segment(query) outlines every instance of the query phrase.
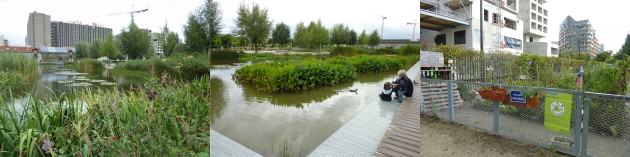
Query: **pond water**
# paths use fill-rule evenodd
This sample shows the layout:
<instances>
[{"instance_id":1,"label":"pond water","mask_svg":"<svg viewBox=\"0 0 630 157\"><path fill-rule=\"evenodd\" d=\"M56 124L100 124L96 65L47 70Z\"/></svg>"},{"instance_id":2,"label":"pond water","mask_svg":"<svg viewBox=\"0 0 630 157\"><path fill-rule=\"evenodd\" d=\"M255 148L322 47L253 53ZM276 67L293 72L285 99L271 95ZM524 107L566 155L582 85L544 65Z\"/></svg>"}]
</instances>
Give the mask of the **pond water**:
<instances>
[{"instance_id":1,"label":"pond water","mask_svg":"<svg viewBox=\"0 0 630 157\"><path fill-rule=\"evenodd\" d=\"M253 86L236 84L230 76L243 64L234 64L232 65L221 65L213 66L211 70L211 105L214 110L212 129L224 135L246 147L264 156L277 156L282 153L281 149L288 149L283 153L294 154L291 156L305 156L309 154L367 104L380 101L377 95L381 92L384 81L393 81L395 77L395 72L374 73L367 75L359 75L358 81L296 93L269 93L258 91ZM357 93L347 91L350 89L358 89Z\"/></svg>"},{"instance_id":2,"label":"pond water","mask_svg":"<svg viewBox=\"0 0 630 157\"><path fill-rule=\"evenodd\" d=\"M100 89L106 90L111 89L116 86L120 89L126 89L135 84L141 84L144 80L141 78L131 78L113 74L110 70L103 68L97 69L79 70L70 65L54 64L56 65L39 65L38 68L39 77L33 85L33 88L26 91L33 91L29 93L11 101L15 104L22 104L29 99L30 96L37 100L47 100L52 97L59 96L65 94L72 94L76 92L83 92L94 91Z\"/></svg>"}]
</instances>

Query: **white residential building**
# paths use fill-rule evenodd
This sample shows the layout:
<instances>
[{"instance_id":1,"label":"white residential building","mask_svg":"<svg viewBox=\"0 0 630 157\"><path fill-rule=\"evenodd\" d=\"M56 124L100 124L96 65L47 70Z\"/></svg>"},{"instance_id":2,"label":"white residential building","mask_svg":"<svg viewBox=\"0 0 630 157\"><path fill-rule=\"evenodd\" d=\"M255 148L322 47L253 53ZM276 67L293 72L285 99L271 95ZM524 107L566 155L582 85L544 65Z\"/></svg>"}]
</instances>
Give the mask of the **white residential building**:
<instances>
[{"instance_id":1,"label":"white residential building","mask_svg":"<svg viewBox=\"0 0 630 157\"><path fill-rule=\"evenodd\" d=\"M0 46L8 46L8 44L5 44L5 40L3 35L0 35Z\"/></svg>"},{"instance_id":2,"label":"white residential building","mask_svg":"<svg viewBox=\"0 0 630 157\"><path fill-rule=\"evenodd\" d=\"M480 11L480 4L481 0L421 0L421 11L420 15L421 35L421 42L429 47L441 44L450 45L458 45L467 48L481 50L481 33L483 30L483 48L485 52L493 52L498 51L509 52L516 55L520 55L523 51L523 23L519 19L518 13L519 9L518 4L515 0L500 1L502 0L483 0L483 12ZM479 23L483 19L483 27Z\"/></svg>"},{"instance_id":3,"label":"white residential building","mask_svg":"<svg viewBox=\"0 0 630 157\"><path fill-rule=\"evenodd\" d=\"M164 38L164 35L161 33L150 33L151 41L153 48L154 51L156 56L164 56L164 54L162 48L162 38Z\"/></svg>"},{"instance_id":4,"label":"white residential building","mask_svg":"<svg viewBox=\"0 0 630 157\"><path fill-rule=\"evenodd\" d=\"M508 52L519 55L525 52L549 56L553 56L552 49L557 49L552 43L545 41L546 33L548 30L548 12L544 6L547 0L420 0L420 7L421 43L429 47L441 44L450 45L458 45L467 48L481 50L481 33L483 30L483 46L484 52L493 52L497 51ZM483 19L483 28L480 24ZM481 7L479 3L483 3Z\"/></svg>"}]
</instances>

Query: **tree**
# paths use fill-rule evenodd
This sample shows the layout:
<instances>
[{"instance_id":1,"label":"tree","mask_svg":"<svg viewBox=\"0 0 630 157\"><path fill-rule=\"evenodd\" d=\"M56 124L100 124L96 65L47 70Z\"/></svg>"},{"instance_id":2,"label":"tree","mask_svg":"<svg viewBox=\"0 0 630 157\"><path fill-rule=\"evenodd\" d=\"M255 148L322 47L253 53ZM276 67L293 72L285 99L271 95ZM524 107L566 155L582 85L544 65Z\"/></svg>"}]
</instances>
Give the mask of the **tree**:
<instances>
[{"instance_id":1,"label":"tree","mask_svg":"<svg viewBox=\"0 0 630 157\"><path fill-rule=\"evenodd\" d=\"M207 52L208 48L208 44L206 43L209 43L206 35L200 23L195 17L194 15L189 15L188 22L186 26L185 27L184 31L186 46L187 50L191 52Z\"/></svg>"},{"instance_id":2,"label":"tree","mask_svg":"<svg viewBox=\"0 0 630 157\"><path fill-rule=\"evenodd\" d=\"M369 45L373 48L379 44L380 40L380 36L378 35L378 31L376 30L374 30L371 34L369 38Z\"/></svg>"},{"instance_id":3,"label":"tree","mask_svg":"<svg viewBox=\"0 0 630 157\"><path fill-rule=\"evenodd\" d=\"M282 46L287 44L289 43L290 35L290 30L289 26L283 23L280 23L276 25L272 33L272 42L274 45L277 44Z\"/></svg>"},{"instance_id":4,"label":"tree","mask_svg":"<svg viewBox=\"0 0 630 157\"><path fill-rule=\"evenodd\" d=\"M132 21L128 28L122 30L118 36L119 40L119 47L121 52L131 59L138 59L144 57L153 56L150 38L148 32L146 32L137 27L138 26L134 23Z\"/></svg>"},{"instance_id":5,"label":"tree","mask_svg":"<svg viewBox=\"0 0 630 157\"><path fill-rule=\"evenodd\" d=\"M162 42L162 49L165 56L169 56L175 53L176 51L176 47L179 45L181 45L181 42L177 33L175 32L170 32L169 28L165 25L162 30L162 35L164 36L160 39Z\"/></svg>"},{"instance_id":6,"label":"tree","mask_svg":"<svg viewBox=\"0 0 630 157\"><path fill-rule=\"evenodd\" d=\"M308 31L311 33L308 33L312 36L311 46L317 48L319 51L325 44L326 46L329 42L329 32L323 25L320 19L315 23L316 22L312 22L309 24Z\"/></svg>"},{"instance_id":7,"label":"tree","mask_svg":"<svg viewBox=\"0 0 630 157\"><path fill-rule=\"evenodd\" d=\"M222 35L221 38L222 43L221 47L227 49L232 48L234 45L234 41L235 39L233 35L229 34L224 34L226 35Z\"/></svg>"},{"instance_id":8,"label":"tree","mask_svg":"<svg viewBox=\"0 0 630 157\"><path fill-rule=\"evenodd\" d=\"M356 45L358 43L357 34L354 30L351 30L350 33L350 40L348 44L349 45Z\"/></svg>"},{"instance_id":9,"label":"tree","mask_svg":"<svg viewBox=\"0 0 630 157\"><path fill-rule=\"evenodd\" d=\"M337 46L345 44L346 45L350 45L352 38L351 32L349 28L342 24L336 24L331 30L331 36L330 43L335 45Z\"/></svg>"},{"instance_id":10,"label":"tree","mask_svg":"<svg viewBox=\"0 0 630 157\"><path fill-rule=\"evenodd\" d=\"M303 22L301 22L297 24L296 29L294 35L295 44L299 47L307 47L308 41L307 36L308 31L307 31L306 27Z\"/></svg>"},{"instance_id":11,"label":"tree","mask_svg":"<svg viewBox=\"0 0 630 157\"><path fill-rule=\"evenodd\" d=\"M630 34L628 34L622 47L621 50L619 50L615 56L615 58L621 60L627 57L630 57Z\"/></svg>"},{"instance_id":12,"label":"tree","mask_svg":"<svg viewBox=\"0 0 630 157\"><path fill-rule=\"evenodd\" d=\"M94 41L90 44L88 56L91 58L97 58L101 57L100 53L101 45L101 41L99 40L95 40L97 41Z\"/></svg>"},{"instance_id":13,"label":"tree","mask_svg":"<svg viewBox=\"0 0 630 157\"><path fill-rule=\"evenodd\" d=\"M105 56L111 59L118 57L120 54L120 53L113 38L112 34L109 34L107 38L103 41L101 45L100 54L103 56Z\"/></svg>"},{"instance_id":14,"label":"tree","mask_svg":"<svg viewBox=\"0 0 630 157\"><path fill-rule=\"evenodd\" d=\"M249 42L253 44L256 54L260 45L264 43L269 36L272 25L268 17L268 13L267 9L261 8L257 4L253 4L251 9L243 4L240 4L238 11L238 16L235 20L237 28L237 34L247 36Z\"/></svg>"},{"instance_id":15,"label":"tree","mask_svg":"<svg viewBox=\"0 0 630 157\"><path fill-rule=\"evenodd\" d=\"M365 31L366 30L363 30L358 39L359 45L364 46L369 44L369 40L370 40Z\"/></svg>"},{"instance_id":16,"label":"tree","mask_svg":"<svg viewBox=\"0 0 630 157\"><path fill-rule=\"evenodd\" d=\"M222 17L222 13L219 7L218 3L213 0L206 0L203 6L199 10L197 17L203 29L206 36L207 42L209 48L218 48L221 44L214 44L216 40L220 40L218 34L222 28L221 21Z\"/></svg>"},{"instance_id":17,"label":"tree","mask_svg":"<svg viewBox=\"0 0 630 157\"><path fill-rule=\"evenodd\" d=\"M83 42L80 42L75 44L75 48L76 52L74 52L76 58L84 58L88 57L89 47L89 45Z\"/></svg>"}]
</instances>

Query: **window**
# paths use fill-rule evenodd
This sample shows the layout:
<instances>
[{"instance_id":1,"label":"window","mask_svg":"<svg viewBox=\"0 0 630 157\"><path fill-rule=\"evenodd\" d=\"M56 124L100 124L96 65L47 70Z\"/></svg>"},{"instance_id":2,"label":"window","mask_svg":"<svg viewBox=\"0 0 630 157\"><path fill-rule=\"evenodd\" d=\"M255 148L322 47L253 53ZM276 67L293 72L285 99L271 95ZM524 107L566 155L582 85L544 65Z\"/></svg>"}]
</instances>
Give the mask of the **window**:
<instances>
[{"instance_id":1,"label":"window","mask_svg":"<svg viewBox=\"0 0 630 157\"><path fill-rule=\"evenodd\" d=\"M495 24L500 23L500 18L498 14L494 13L493 14L493 23Z\"/></svg>"},{"instance_id":2,"label":"window","mask_svg":"<svg viewBox=\"0 0 630 157\"><path fill-rule=\"evenodd\" d=\"M458 31L454 33L454 44L466 44L466 34L465 30L461 30L463 31Z\"/></svg>"},{"instance_id":3,"label":"window","mask_svg":"<svg viewBox=\"0 0 630 157\"><path fill-rule=\"evenodd\" d=\"M536 16L537 17L535 13L533 11L531 14L531 18L532 20L536 20Z\"/></svg>"},{"instance_id":4,"label":"window","mask_svg":"<svg viewBox=\"0 0 630 157\"><path fill-rule=\"evenodd\" d=\"M542 8L540 7L538 7L538 13L542 14Z\"/></svg>"},{"instance_id":5,"label":"window","mask_svg":"<svg viewBox=\"0 0 630 157\"><path fill-rule=\"evenodd\" d=\"M514 38L506 36L504 36L505 41L505 45L507 48L516 49L521 49L522 45L522 41L519 39Z\"/></svg>"},{"instance_id":6,"label":"window","mask_svg":"<svg viewBox=\"0 0 630 157\"><path fill-rule=\"evenodd\" d=\"M543 20L544 22L542 23L547 24L548 22L547 18L544 18Z\"/></svg>"},{"instance_id":7,"label":"window","mask_svg":"<svg viewBox=\"0 0 630 157\"><path fill-rule=\"evenodd\" d=\"M515 30L516 30L516 22L508 18L504 18L505 23L505 27Z\"/></svg>"},{"instance_id":8,"label":"window","mask_svg":"<svg viewBox=\"0 0 630 157\"><path fill-rule=\"evenodd\" d=\"M531 8L532 10L536 10L537 6L535 5L537 4L531 3Z\"/></svg>"},{"instance_id":9,"label":"window","mask_svg":"<svg viewBox=\"0 0 630 157\"><path fill-rule=\"evenodd\" d=\"M532 22L531 23L531 29L536 29L536 23Z\"/></svg>"},{"instance_id":10,"label":"window","mask_svg":"<svg viewBox=\"0 0 630 157\"><path fill-rule=\"evenodd\" d=\"M434 41L437 46L438 45L445 45L446 43L446 35L444 34L440 34L438 35L434 38Z\"/></svg>"},{"instance_id":11,"label":"window","mask_svg":"<svg viewBox=\"0 0 630 157\"><path fill-rule=\"evenodd\" d=\"M488 16L488 10L484 10L484 21L488 22L488 18L489 14Z\"/></svg>"},{"instance_id":12,"label":"window","mask_svg":"<svg viewBox=\"0 0 630 157\"><path fill-rule=\"evenodd\" d=\"M543 27L543 32L547 33L547 27Z\"/></svg>"},{"instance_id":13,"label":"window","mask_svg":"<svg viewBox=\"0 0 630 157\"><path fill-rule=\"evenodd\" d=\"M544 13L545 14L543 15L548 16L548 12L545 8Z\"/></svg>"},{"instance_id":14,"label":"window","mask_svg":"<svg viewBox=\"0 0 630 157\"><path fill-rule=\"evenodd\" d=\"M535 42L534 41L533 37L529 37L529 41L531 42Z\"/></svg>"},{"instance_id":15,"label":"window","mask_svg":"<svg viewBox=\"0 0 630 157\"><path fill-rule=\"evenodd\" d=\"M542 16L538 15L538 17L537 21L542 23Z\"/></svg>"},{"instance_id":16,"label":"window","mask_svg":"<svg viewBox=\"0 0 630 157\"><path fill-rule=\"evenodd\" d=\"M542 30L542 25L536 25L538 26L538 30Z\"/></svg>"}]
</instances>

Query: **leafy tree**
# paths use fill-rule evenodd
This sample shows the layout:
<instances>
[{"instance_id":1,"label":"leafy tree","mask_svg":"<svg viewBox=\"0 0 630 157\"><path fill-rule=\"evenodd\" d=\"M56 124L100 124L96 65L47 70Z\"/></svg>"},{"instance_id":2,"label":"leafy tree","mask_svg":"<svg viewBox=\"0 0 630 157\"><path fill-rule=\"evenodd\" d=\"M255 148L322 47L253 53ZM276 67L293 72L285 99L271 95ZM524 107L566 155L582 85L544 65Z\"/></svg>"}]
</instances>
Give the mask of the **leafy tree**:
<instances>
[{"instance_id":1,"label":"leafy tree","mask_svg":"<svg viewBox=\"0 0 630 157\"><path fill-rule=\"evenodd\" d=\"M84 58L88 57L89 47L89 45L83 42L80 42L75 44L75 48L76 52L74 52L76 58Z\"/></svg>"},{"instance_id":2,"label":"leafy tree","mask_svg":"<svg viewBox=\"0 0 630 157\"><path fill-rule=\"evenodd\" d=\"M621 49L615 56L615 58L621 60L629 56L630 56L630 34L628 35L627 35L626 39Z\"/></svg>"},{"instance_id":3,"label":"leafy tree","mask_svg":"<svg viewBox=\"0 0 630 157\"><path fill-rule=\"evenodd\" d=\"M176 47L179 45L181 45L181 42L177 33L175 32L171 32L168 27L169 26L165 25L162 30L162 35L164 36L160 39L162 42L162 49L165 56L170 56L170 55L175 53Z\"/></svg>"},{"instance_id":4,"label":"leafy tree","mask_svg":"<svg viewBox=\"0 0 630 157\"><path fill-rule=\"evenodd\" d=\"M295 44L299 47L307 47L308 41L309 41L307 33L308 33L307 29L304 23L302 22L301 22L297 24L296 29L294 35Z\"/></svg>"},{"instance_id":5,"label":"leafy tree","mask_svg":"<svg viewBox=\"0 0 630 157\"><path fill-rule=\"evenodd\" d=\"M237 28L237 34L247 36L249 40L253 45L256 53L260 45L264 43L269 36L272 25L268 17L268 13L267 9L262 8L258 5L254 3L251 8L242 4L238 8L238 16L235 20Z\"/></svg>"},{"instance_id":6,"label":"leafy tree","mask_svg":"<svg viewBox=\"0 0 630 157\"><path fill-rule=\"evenodd\" d=\"M348 44L349 45L356 45L358 43L357 34L354 30L351 30L350 33L350 40Z\"/></svg>"},{"instance_id":7,"label":"leafy tree","mask_svg":"<svg viewBox=\"0 0 630 157\"><path fill-rule=\"evenodd\" d=\"M380 36L378 34L377 30L374 30L371 34L369 38L369 46L371 46L373 48L379 44L380 40Z\"/></svg>"},{"instance_id":8,"label":"leafy tree","mask_svg":"<svg viewBox=\"0 0 630 157\"><path fill-rule=\"evenodd\" d=\"M224 34L226 35L222 35L220 36L222 43L221 41L222 45L221 44L222 48L224 48L228 49L233 47L235 38L234 37L233 35L229 34Z\"/></svg>"},{"instance_id":9,"label":"leafy tree","mask_svg":"<svg viewBox=\"0 0 630 157\"><path fill-rule=\"evenodd\" d=\"M359 35L358 39L359 45L364 46L369 44L370 39L367 35L364 29L360 35Z\"/></svg>"},{"instance_id":10,"label":"leafy tree","mask_svg":"<svg viewBox=\"0 0 630 157\"><path fill-rule=\"evenodd\" d=\"M217 48L221 45L219 44L213 44L217 42L213 42L217 39L215 38L219 38L218 34L222 28L221 22L222 16L222 12L219 7L219 5L216 1L212 0L206 0L204 4L199 10L197 17L203 29L206 36L207 42L209 48Z\"/></svg>"},{"instance_id":11,"label":"leafy tree","mask_svg":"<svg viewBox=\"0 0 630 157\"><path fill-rule=\"evenodd\" d=\"M352 39L351 30L346 26L342 24L336 24L331 30L331 36L330 43L336 45L336 46L343 45L343 44L350 45Z\"/></svg>"},{"instance_id":12,"label":"leafy tree","mask_svg":"<svg viewBox=\"0 0 630 157\"><path fill-rule=\"evenodd\" d=\"M194 15L189 15L188 22L186 26L185 25L184 33L185 37L186 47L189 52L207 52L208 48L208 42L207 37L200 22L196 19Z\"/></svg>"},{"instance_id":13,"label":"leafy tree","mask_svg":"<svg viewBox=\"0 0 630 157\"><path fill-rule=\"evenodd\" d=\"M119 43L119 47L121 52L126 55L131 59L138 59L143 57L147 57L153 55L151 43L150 38L148 33L138 28L136 24L132 22L127 28L122 30L118 37L120 42Z\"/></svg>"},{"instance_id":14,"label":"leafy tree","mask_svg":"<svg viewBox=\"0 0 630 157\"><path fill-rule=\"evenodd\" d=\"M274 45L277 44L283 46L281 45L286 45L289 43L290 35L290 30L289 26L283 23L280 23L276 25L272 33L272 42Z\"/></svg>"},{"instance_id":15,"label":"leafy tree","mask_svg":"<svg viewBox=\"0 0 630 157\"><path fill-rule=\"evenodd\" d=\"M321 22L321 20L319 20L315 23L316 22L312 22L309 24L308 31L310 36L311 41L310 42L311 48L317 48L318 50L325 45L329 44L329 31L325 28Z\"/></svg>"},{"instance_id":16,"label":"leafy tree","mask_svg":"<svg viewBox=\"0 0 630 157\"><path fill-rule=\"evenodd\" d=\"M90 44L88 56L91 58L97 58L101 57L100 53L101 45L101 41L99 40L95 40L97 41L94 41Z\"/></svg>"},{"instance_id":17,"label":"leafy tree","mask_svg":"<svg viewBox=\"0 0 630 157\"><path fill-rule=\"evenodd\" d=\"M117 47L112 35L110 33L107 38L103 41L101 45L100 54L109 58L112 59L117 57L120 56L120 53Z\"/></svg>"}]
</instances>

